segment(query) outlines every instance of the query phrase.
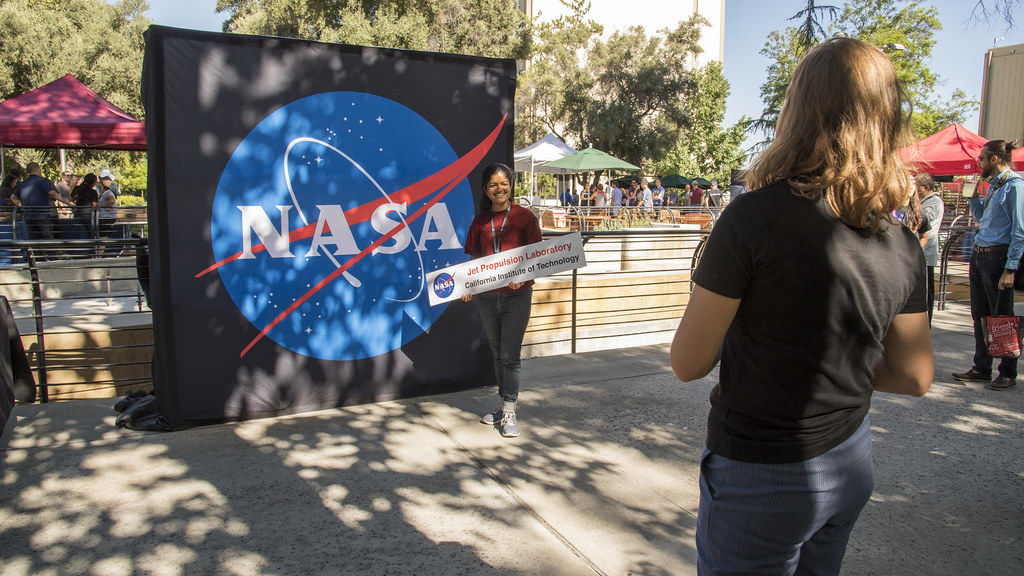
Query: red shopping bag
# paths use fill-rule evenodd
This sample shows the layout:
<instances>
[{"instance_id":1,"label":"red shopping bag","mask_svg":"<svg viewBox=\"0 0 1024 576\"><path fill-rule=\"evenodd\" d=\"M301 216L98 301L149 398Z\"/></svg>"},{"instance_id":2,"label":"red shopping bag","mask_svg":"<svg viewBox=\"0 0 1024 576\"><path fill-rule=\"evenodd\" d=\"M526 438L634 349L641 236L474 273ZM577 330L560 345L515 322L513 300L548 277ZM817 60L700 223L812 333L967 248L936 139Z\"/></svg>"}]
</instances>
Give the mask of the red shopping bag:
<instances>
[{"instance_id":1,"label":"red shopping bag","mask_svg":"<svg viewBox=\"0 0 1024 576\"><path fill-rule=\"evenodd\" d=\"M1016 358L1021 356L1021 338L1020 323L1021 317L1015 316L986 316L982 325L985 338L991 356L1001 358Z\"/></svg>"}]
</instances>

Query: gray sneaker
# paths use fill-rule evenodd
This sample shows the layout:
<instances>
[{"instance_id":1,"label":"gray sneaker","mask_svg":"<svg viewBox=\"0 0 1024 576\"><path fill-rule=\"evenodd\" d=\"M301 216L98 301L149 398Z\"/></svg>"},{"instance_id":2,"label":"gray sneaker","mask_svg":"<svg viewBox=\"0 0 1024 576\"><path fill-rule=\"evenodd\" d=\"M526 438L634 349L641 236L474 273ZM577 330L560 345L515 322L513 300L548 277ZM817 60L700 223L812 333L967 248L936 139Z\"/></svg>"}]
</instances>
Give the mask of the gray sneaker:
<instances>
[{"instance_id":1,"label":"gray sneaker","mask_svg":"<svg viewBox=\"0 0 1024 576\"><path fill-rule=\"evenodd\" d=\"M487 414L481 417L480 422L486 425L492 426L501 421L503 413L501 405L498 408Z\"/></svg>"},{"instance_id":2,"label":"gray sneaker","mask_svg":"<svg viewBox=\"0 0 1024 576\"><path fill-rule=\"evenodd\" d=\"M520 432L517 421L515 412L504 412L500 422L500 431L503 437L515 437L519 436Z\"/></svg>"}]
</instances>

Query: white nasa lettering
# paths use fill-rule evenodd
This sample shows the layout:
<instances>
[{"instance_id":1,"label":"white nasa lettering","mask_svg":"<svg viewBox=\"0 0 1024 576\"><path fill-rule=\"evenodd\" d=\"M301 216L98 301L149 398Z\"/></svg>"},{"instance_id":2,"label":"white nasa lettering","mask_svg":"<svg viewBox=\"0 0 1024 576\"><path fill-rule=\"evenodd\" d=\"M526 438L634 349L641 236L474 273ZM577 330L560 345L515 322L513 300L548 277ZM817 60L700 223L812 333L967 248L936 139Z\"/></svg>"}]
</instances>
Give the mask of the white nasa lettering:
<instances>
[{"instance_id":1,"label":"white nasa lettering","mask_svg":"<svg viewBox=\"0 0 1024 576\"><path fill-rule=\"evenodd\" d=\"M420 238L415 250L421 252L426 250L426 241L431 240L441 240L441 245L438 249L460 249L464 247L459 243L449 211L444 203L437 203L429 209L425 216ZM430 231L433 224L435 231Z\"/></svg>"},{"instance_id":2,"label":"white nasa lettering","mask_svg":"<svg viewBox=\"0 0 1024 576\"><path fill-rule=\"evenodd\" d=\"M242 212L242 235L243 251L240 259L253 259L251 232L255 233L271 258L295 257L290 251L288 215L291 206L278 206L281 216L281 231L277 230L261 206L236 206ZM310 247L305 257L320 257L320 247L335 245L334 255L358 254L360 250L352 233L350 226L340 205L317 205L319 212ZM370 218L370 223L374 230L382 235L388 234L401 226L388 241L394 240L390 245L386 242L374 249L373 254L394 254L406 249L414 239L413 233L403 220L408 208L407 204L387 203L376 208ZM419 240L415 245L415 252L425 252L427 241L440 241L439 249L462 249L448 209L444 203L437 203L429 208L423 217L423 225ZM404 217L398 221L388 217L389 213L396 213ZM329 234L324 233L329 227Z\"/></svg>"},{"instance_id":3,"label":"white nasa lettering","mask_svg":"<svg viewBox=\"0 0 1024 576\"><path fill-rule=\"evenodd\" d=\"M389 218L387 214L394 211L404 217L407 212L407 204L387 203L375 209L371 217L371 224L375 231L383 235L388 233L403 223ZM394 244L388 245L382 245L374 249L373 254L392 254L399 253L407 247L412 239L411 231L406 225L392 237Z\"/></svg>"},{"instance_id":4,"label":"white nasa lettering","mask_svg":"<svg viewBox=\"0 0 1024 576\"><path fill-rule=\"evenodd\" d=\"M343 211L340 205L317 205L319 213L311 246L305 257L312 257L319 256L319 248L324 245L332 244L337 246L334 255L356 254L360 252ZM325 224L329 225L331 234L327 236L323 235Z\"/></svg>"},{"instance_id":5,"label":"white nasa lettering","mask_svg":"<svg viewBox=\"0 0 1024 576\"><path fill-rule=\"evenodd\" d=\"M272 258L295 257L290 251L288 217L291 206L278 206L281 216L281 233L277 231L264 210L259 206L236 206L242 213L242 236L243 252L239 259L254 259L255 256L252 251L252 240L250 231L255 233L261 243Z\"/></svg>"}]
</instances>

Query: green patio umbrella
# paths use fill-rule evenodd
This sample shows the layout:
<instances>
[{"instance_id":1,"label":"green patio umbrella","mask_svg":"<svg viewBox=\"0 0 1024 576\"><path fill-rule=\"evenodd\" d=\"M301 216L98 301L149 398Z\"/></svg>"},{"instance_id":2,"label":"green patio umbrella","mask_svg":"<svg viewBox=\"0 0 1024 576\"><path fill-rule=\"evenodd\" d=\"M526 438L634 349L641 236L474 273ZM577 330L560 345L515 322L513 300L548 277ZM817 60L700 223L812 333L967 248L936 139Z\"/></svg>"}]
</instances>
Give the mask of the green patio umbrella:
<instances>
[{"instance_id":1,"label":"green patio umbrella","mask_svg":"<svg viewBox=\"0 0 1024 576\"><path fill-rule=\"evenodd\" d=\"M679 174L672 174L662 178L662 186L668 188L682 188L691 183L692 181Z\"/></svg>"},{"instance_id":2,"label":"green patio umbrella","mask_svg":"<svg viewBox=\"0 0 1024 576\"><path fill-rule=\"evenodd\" d=\"M711 181L698 177L687 179L686 183L691 183L695 181L703 188L707 188L711 186Z\"/></svg>"},{"instance_id":3,"label":"green patio umbrella","mask_svg":"<svg viewBox=\"0 0 1024 576\"><path fill-rule=\"evenodd\" d=\"M639 167L591 147L545 164L547 168L558 168L571 170L577 172L585 172L607 170L639 170Z\"/></svg>"}]
</instances>

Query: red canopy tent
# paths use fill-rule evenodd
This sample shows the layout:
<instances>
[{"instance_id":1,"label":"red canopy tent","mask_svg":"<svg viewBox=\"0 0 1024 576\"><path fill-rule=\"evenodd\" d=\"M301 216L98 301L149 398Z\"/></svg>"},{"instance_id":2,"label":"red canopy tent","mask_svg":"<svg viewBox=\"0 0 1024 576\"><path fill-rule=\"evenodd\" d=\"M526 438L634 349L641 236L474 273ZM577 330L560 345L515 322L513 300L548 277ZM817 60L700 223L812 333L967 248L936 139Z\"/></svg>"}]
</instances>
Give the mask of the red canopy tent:
<instances>
[{"instance_id":1,"label":"red canopy tent","mask_svg":"<svg viewBox=\"0 0 1024 576\"><path fill-rule=\"evenodd\" d=\"M145 128L143 123L105 100L69 74L61 78L24 94L0 102L0 148L5 146L28 148L83 148L121 150L146 150Z\"/></svg>"},{"instance_id":2,"label":"red canopy tent","mask_svg":"<svg viewBox=\"0 0 1024 576\"><path fill-rule=\"evenodd\" d=\"M976 174L978 170L977 159L982 147L989 140L972 132L959 124L954 124L899 151L901 158L916 165L922 171L939 176ZM1013 153L1012 159L1017 166L1024 162L1024 148Z\"/></svg>"}]
</instances>

